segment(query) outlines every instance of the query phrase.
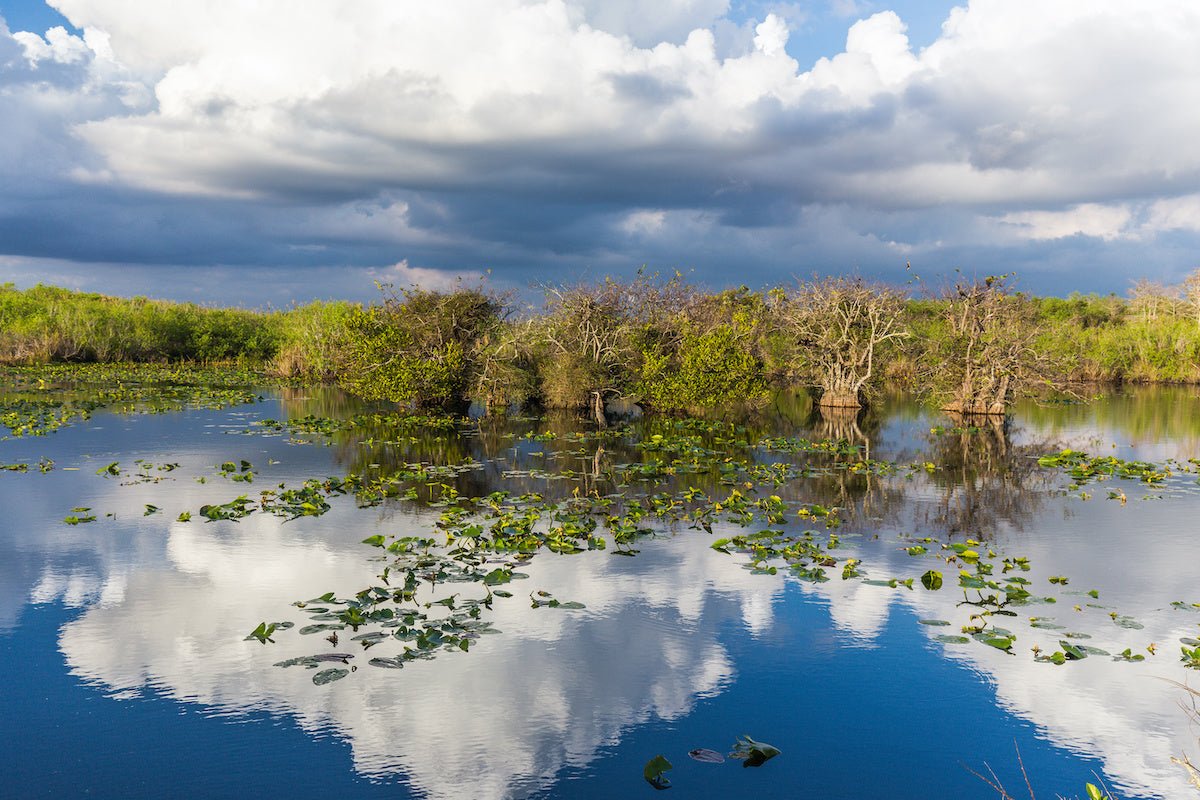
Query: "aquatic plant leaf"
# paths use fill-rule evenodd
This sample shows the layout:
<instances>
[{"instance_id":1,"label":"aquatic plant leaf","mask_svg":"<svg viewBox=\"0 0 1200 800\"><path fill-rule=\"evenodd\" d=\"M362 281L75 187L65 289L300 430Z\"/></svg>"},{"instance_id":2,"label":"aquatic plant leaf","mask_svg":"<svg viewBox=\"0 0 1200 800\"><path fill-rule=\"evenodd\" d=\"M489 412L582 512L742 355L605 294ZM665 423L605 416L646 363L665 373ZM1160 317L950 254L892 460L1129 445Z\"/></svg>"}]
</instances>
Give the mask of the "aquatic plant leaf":
<instances>
[{"instance_id":1,"label":"aquatic plant leaf","mask_svg":"<svg viewBox=\"0 0 1200 800\"><path fill-rule=\"evenodd\" d=\"M488 573L483 578L484 585L491 586L499 585L511 582L513 574L511 570L503 568L497 568Z\"/></svg>"},{"instance_id":2,"label":"aquatic plant leaf","mask_svg":"<svg viewBox=\"0 0 1200 800\"><path fill-rule=\"evenodd\" d=\"M766 743L753 740L749 735L743 734L735 743L729 757L743 761L743 767L757 767L774 757L779 755L781 751L772 745Z\"/></svg>"},{"instance_id":3,"label":"aquatic plant leaf","mask_svg":"<svg viewBox=\"0 0 1200 800\"><path fill-rule=\"evenodd\" d=\"M302 665L308 668L315 668L318 663L314 657L310 656L302 656L286 659L279 662L275 662L273 666L285 668L293 666Z\"/></svg>"},{"instance_id":4,"label":"aquatic plant leaf","mask_svg":"<svg viewBox=\"0 0 1200 800\"><path fill-rule=\"evenodd\" d=\"M1057 630L1061 630L1065 629L1065 626L1046 620L1039 619L1031 622L1031 627L1036 629Z\"/></svg>"},{"instance_id":5,"label":"aquatic plant leaf","mask_svg":"<svg viewBox=\"0 0 1200 800\"><path fill-rule=\"evenodd\" d=\"M351 670L340 668L330 668L321 671L315 674L312 679L313 683L318 686L327 684L341 679L347 676Z\"/></svg>"},{"instance_id":6,"label":"aquatic plant leaf","mask_svg":"<svg viewBox=\"0 0 1200 800\"><path fill-rule=\"evenodd\" d=\"M643 772L644 779L652 786L656 789L661 790L669 788L671 784L669 779L665 776L665 772L673 769L673 764L660 753L648 761L644 767Z\"/></svg>"},{"instance_id":7,"label":"aquatic plant leaf","mask_svg":"<svg viewBox=\"0 0 1200 800\"><path fill-rule=\"evenodd\" d=\"M270 638L278 626L276 623L268 623L264 621L259 624L249 635L245 637L245 640L257 640L263 644L275 641Z\"/></svg>"},{"instance_id":8,"label":"aquatic plant leaf","mask_svg":"<svg viewBox=\"0 0 1200 800\"><path fill-rule=\"evenodd\" d=\"M941 589L944 581L942 573L934 570L929 570L921 576L921 584L928 590L932 591Z\"/></svg>"},{"instance_id":9,"label":"aquatic plant leaf","mask_svg":"<svg viewBox=\"0 0 1200 800\"><path fill-rule=\"evenodd\" d=\"M1087 653L1080 647L1065 640L1060 640L1060 645L1067 660L1081 660L1087 657Z\"/></svg>"},{"instance_id":10,"label":"aquatic plant leaf","mask_svg":"<svg viewBox=\"0 0 1200 800\"><path fill-rule=\"evenodd\" d=\"M384 658L384 656L370 659L369 665L381 668L392 669L399 669L404 666L403 659L398 657Z\"/></svg>"},{"instance_id":11,"label":"aquatic plant leaf","mask_svg":"<svg viewBox=\"0 0 1200 800\"><path fill-rule=\"evenodd\" d=\"M947 644L968 644L971 640L966 636L950 634L942 634L934 637L936 641Z\"/></svg>"},{"instance_id":12,"label":"aquatic plant leaf","mask_svg":"<svg viewBox=\"0 0 1200 800\"><path fill-rule=\"evenodd\" d=\"M717 764L724 763L726 759L721 753L710 749L702 748L690 750L688 755L694 760L704 763L710 763Z\"/></svg>"}]
</instances>

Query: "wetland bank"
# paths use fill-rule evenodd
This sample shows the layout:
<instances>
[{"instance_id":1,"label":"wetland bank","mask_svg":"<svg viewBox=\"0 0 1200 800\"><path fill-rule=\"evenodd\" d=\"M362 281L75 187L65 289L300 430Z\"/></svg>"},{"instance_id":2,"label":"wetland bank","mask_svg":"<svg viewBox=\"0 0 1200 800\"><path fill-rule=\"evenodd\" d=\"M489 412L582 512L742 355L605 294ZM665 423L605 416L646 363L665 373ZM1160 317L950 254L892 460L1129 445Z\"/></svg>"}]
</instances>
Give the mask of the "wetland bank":
<instances>
[{"instance_id":1,"label":"wetland bank","mask_svg":"<svg viewBox=\"0 0 1200 800\"><path fill-rule=\"evenodd\" d=\"M683 796L923 796L995 797L972 772L992 768L1011 792L1023 784L1017 755L1039 793L1085 796L1088 782L1117 797L1182 797L1193 791L1187 770L1170 759L1198 755L1181 688L1200 666L1200 597L1195 588L1200 398L1194 386L1130 386L1011 397L1004 416L950 417L928 399L878 383L864 411L823 410L808 393L775 386L769 358L803 342L775 341L776 351L746 346L737 328L755 306L744 293L700 310L674 332L632 315L613 327L550 329L560 349L524 350L505 323L486 332L493 360L444 332L428 360L455 367L390 374L393 392L414 385L472 393L491 385L493 414L457 414L431 402L398 406L366 387L278 377L286 348L274 343L274 377L248 356L244 368L87 364L12 367L4 373L0 487L7 516L0 620L12 693L5 699L6 773L21 795L234 796L257 790L306 796L601 797L649 792L665 778ZM694 406L731 394L758 399L744 412L594 416L592 391L629 395L646 376L710 376L659 393ZM361 359L413 345L412 333L384 329L374 319ZM524 390L545 400L556 388L573 398L564 409L494 413ZM631 330L644 338L638 370L603 361L608 344L627 355ZM895 350L891 368L918 374L919 352ZM57 764L33 758L52 743L70 756ZM745 737L780 751L766 760L746 750ZM596 334L591 351L570 345L565 334ZM909 305L900 310L936 326L935 314ZM794 360L794 379L819 364Z\"/></svg>"}]
</instances>

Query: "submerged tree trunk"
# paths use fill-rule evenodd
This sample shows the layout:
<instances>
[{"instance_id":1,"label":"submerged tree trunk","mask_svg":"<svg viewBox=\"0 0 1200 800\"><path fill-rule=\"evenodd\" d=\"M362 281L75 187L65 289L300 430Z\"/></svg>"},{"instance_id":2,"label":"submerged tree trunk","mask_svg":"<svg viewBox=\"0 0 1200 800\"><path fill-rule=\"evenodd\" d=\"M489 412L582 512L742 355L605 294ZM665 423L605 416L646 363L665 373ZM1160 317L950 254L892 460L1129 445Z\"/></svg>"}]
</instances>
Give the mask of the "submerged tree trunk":
<instances>
[{"instance_id":1,"label":"submerged tree trunk","mask_svg":"<svg viewBox=\"0 0 1200 800\"><path fill-rule=\"evenodd\" d=\"M846 409L860 409L862 406L858 393L853 391L824 389L816 404L823 408Z\"/></svg>"},{"instance_id":2,"label":"submerged tree trunk","mask_svg":"<svg viewBox=\"0 0 1200 800\"><path fill-rule=\"evenodd\" d=\"M993 377L987 380L979 379L969 370L960 388L953 398L942 406L942 410L955 414L989 416L1005 416L1012 395L1011 386L1011 379L1009 375L1003 375L998 378Z\"/></svg>"},{"instance_id":3,"label":"submerged tree trunk","mask_svg":"<svg viewBox=\"0 0 1200 800\"><path fill-rule=\"evenodd\" d=\"M954 399L942 406L943 411L966 416L1005 416L1007 412L1007 403L1003 400L974 397L966 400Z\"/></svg>"},{"instance_id":4,"label":"submerged tree trunk","mask_svg":"<svg viewBox=\"0 0 1200 800\"><path fill-rule=\"evenodd\" d=\"M818 430L823 438L835 440L845 440L852 443L862 442L869 459L869 439L862 431L859 425L860 407L818 406L820 421Z\"/></svg>"},{"instance_id":5,"label":"submerged tree trunk","mask_svg":"<svg viewBox=\"0 0 1200 800\"><path fill-rule=\"evenodd\" d=\"M863 407L862 396L862 387L869 376L863 377L858 376L848 369L835 369L828 372L821 387L821 394L817 401L817 405L822 408L856 410Z\"/></svg>"}]
</instances>

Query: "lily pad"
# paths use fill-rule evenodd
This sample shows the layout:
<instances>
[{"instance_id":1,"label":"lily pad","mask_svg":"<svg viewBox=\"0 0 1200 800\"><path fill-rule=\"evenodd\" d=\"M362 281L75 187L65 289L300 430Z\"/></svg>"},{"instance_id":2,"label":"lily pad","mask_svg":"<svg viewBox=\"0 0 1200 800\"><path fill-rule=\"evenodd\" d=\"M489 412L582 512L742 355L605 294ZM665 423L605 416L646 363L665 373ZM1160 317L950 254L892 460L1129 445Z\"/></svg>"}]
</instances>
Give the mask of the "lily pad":
<instances>
[{"instance_id":1,"label":"lily pad","mask_svg":"<svg viewBox=\"0 0 1200 800\"><path fill-rule=\"evenodd\" d=\"M934 637L935 640L946 644L968 644L971 640L967 636L950 634L942 634Z\"/></svg>"},{"instance_id":2,"label":"lily pad","mask_svg":"<svg viewBox=\"0 0 1200 800\"><path fill-rule=\"evenodd\" d=\"M341 679L347 676L351 670L340 668L329 668L316 673L313 677L313 683L318 686L327 684Z\"/></svg>"},{"instance_id":3,"label":"lily pad","mask_svg":"<svg viewBox=\"0 0 1200 800\"><path fill-rule=\"evenodd\" d=\"M750 736L744 734L740 739L736 740L729 757L743 761L743 767L757 767L780 754L780 750L769 744L753 740Z\"/></svg>"},{"instance_id":4,"label":"lily pad","mask_svg":"<svg viewBox=\"0 0 1200 800\"><path fill-rule=\"evenodd\" d=\"M661 790L669 788L671 784L669 779L665 776L665 772L671 770L674 766L663 755L659 754L647 762L643 770L644 779L652 786L656 789Z\"/></svg>"},{"instance_id":5,"label":"lily pad","mask_svg":"<svg viewBox=\"0 0 1200 800\"><path fill-rule=\"evenodd\" d=\"M688 754L692 759L700 762L717 764L724 763L726 759L721 753L710 749L701 748L691 750Z\"/></svg>"}]
</instances>

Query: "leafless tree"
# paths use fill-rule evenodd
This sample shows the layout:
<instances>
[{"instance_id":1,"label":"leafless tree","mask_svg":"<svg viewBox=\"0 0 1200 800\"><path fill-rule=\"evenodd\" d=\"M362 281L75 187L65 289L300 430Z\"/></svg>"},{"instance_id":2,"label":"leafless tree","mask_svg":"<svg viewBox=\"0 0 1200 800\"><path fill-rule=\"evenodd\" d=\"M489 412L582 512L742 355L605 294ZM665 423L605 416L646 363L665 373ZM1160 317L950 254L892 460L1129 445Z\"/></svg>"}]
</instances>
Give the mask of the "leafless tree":
<instances>
[{"instance_id":1,"label":"leafless tree","mask_svg":"<svg viewBox=\"0 0 1200 800\"><path fill-rule=\"evenodd\" d=\"M1189 310L1192 316L1196 319L1198 326L1200 326L1200 267L1192 272L1186 277L1181 286L1181 292L1183 299Z\"/></svg>"},{"instance_id":2,"label":"leafless tree","mask_svg":"<svg viewBox=\"0 0 1200 800\"><path fill-rule=\"evenodd\" d=\"M1133 283L1130 292L1130 304L1132 309L1148 321L1152 321L1173 312L1175 303L1170 289L1160 282L1150 280L1142 277Z\"/></svg>"},{"instance_id":3,"label":"leafless tree","mask_svg":"<svg viewBox=\"0 0 1200 800\"><path fill-rule=\"evenodd\" d=\"M908 336L901 324L905 296L897 289L867 282L860 278L829 277L801 284L785 307L785 321L797 339L809 378L820 391L819 405L828 408L860 408L864 403L868 390L881 373L880 362L886 349Z\"/></svg>"}]
</instances>

